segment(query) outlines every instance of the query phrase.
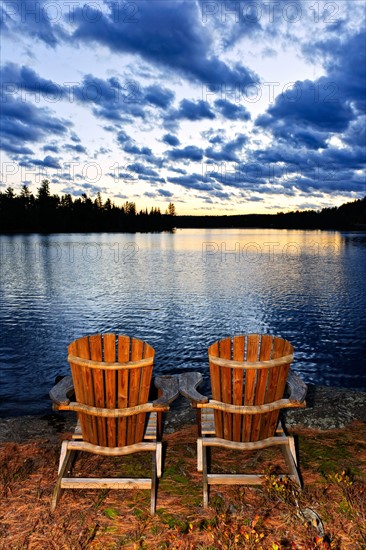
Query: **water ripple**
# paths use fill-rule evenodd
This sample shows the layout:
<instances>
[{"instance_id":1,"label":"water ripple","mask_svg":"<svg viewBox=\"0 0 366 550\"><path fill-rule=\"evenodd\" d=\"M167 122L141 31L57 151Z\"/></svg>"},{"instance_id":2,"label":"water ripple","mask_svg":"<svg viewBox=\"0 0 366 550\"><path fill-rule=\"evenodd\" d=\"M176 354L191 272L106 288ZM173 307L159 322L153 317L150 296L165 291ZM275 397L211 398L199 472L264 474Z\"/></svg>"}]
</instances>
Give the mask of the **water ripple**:
<instances>
[{"instance_id":1,"label":"water ripple","mask_svg":"<svg viewBox=\"0 0 366 550\"><path fill-rule=\"evenodd\" d=\"M327 385L366 389L365 347L366 319L366 296L364 284L366 271L366 235L334 232L227 230L220 232L183 230L175 234L11 236L0 236L1 251L15 250L14 255L2 254L0 292L0 415L43 412L49 408L47 393L57 374L68 373L67 346L73 339L85 334L110 331L134 335L150 342L156 349L156 373L180 372L186 370L200 370L208 381L207 346L222 336L247 332L268 332L288 338L295 347L296 369L306 381ZM22 253L23 249L42 250L40 257ZM210 243L214 254L204 255L206 242ZM225 254L239 249L240 254ZM268 243L278 243L271 250ZM126 250L136 252L128 256Z\"/></svg>"}]
</instances>

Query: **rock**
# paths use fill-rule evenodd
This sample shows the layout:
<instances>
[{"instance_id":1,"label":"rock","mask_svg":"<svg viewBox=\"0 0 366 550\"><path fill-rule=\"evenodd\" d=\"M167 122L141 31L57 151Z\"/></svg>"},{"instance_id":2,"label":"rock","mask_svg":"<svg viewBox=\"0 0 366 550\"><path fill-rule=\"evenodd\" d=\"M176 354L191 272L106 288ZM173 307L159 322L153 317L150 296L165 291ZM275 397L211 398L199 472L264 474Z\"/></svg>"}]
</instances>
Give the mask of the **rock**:
<instances>
[{"instance_id":1,"label":"rock","mask_svg":"<svg viewBox=\"0 0 366 550\"><path fill-rule=\"evenodd\" d=\"M316 429L324 430L344 428L355 420L366 422L366 393L342 389L308 385L307 408L284 411L287 426L299 426ZM76 421L75 414L66 412L59 412L40 416L13 417L0 419L0 442L20 442L31 439L40 438L59 441L59 434L72 431ZM171 406L171 410L165 415L164 429L165 433L171 433L186 425L196 423L196 411L190 407L189 402L180 396Z\"/></svg>"},{"instance_id":2,"label":"rock","mask_svg":"<svg viewBox=\"0 0 366 550\"><path fill-rule=\"evenodd\" d=\"M324 430L331 429L344 428L355 420L366 422L366 393L336 388L308 385L307 401L307 407L304 409L298 409L288 410L284 413L286 418L286 424L289 426L300 425L305 427Z\"/></svg>"}]
</instances>

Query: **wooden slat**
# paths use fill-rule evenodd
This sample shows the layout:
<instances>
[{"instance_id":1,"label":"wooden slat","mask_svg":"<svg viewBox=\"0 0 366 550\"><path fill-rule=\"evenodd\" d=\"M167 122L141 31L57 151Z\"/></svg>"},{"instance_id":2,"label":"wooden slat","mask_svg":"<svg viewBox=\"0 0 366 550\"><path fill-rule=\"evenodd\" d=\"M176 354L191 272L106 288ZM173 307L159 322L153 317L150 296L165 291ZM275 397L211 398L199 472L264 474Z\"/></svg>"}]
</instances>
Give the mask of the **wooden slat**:
<instances>
[{"instance_id":1,"label":"wooden slat","mask_svg":"<svg viewBox=\"0 0 366 550\"><path fill-rule=\"evenodd\" d=\"M197 406L198 409L212 408L213 410L217 410L225 412L228 414L253 415L261 414L264 418L268 413L286 408L303 407L302 403L294 403L288 399L283 398L283 399L260 405L239 406L211 400L207 403L198 403ZM70 410L73 410L73 403L70 403Z\"/></svg>"},{"instance_id":2,"label":"wooden slat","mask_svg":"<svg viewBox=\"0 0 366 550\"><path fill-rule=\"evenodd\" d=\"M118 371L117 391L118 397L118 407L123 408L128 406L128 398L129 376L130 371L126 369ZM118 336L118 362L126 362L130 360L130 338L126 336ZM127 419L121 418L118 422L118 446L123 446L127 444Z\"/></svg>"},{"instance_id":3,"label":"wooden slat","mask_svg":"<svg viewBox=\"0 0 366 550\"><path fill-rule=\"evenodd\" d=\"M147 425L145 430L144 439L152 440L156 439L157 429L157 414L155 413L149 413L148 418Z\"/></svg>"},{"instance_id":4,"label":"wooden slat","mask_svg":"<svg viewBox=\"0 0 366 550\"><path fill-rule=\"evenodd\" d=\"M234 450L246 450L246 451L263 449L275 445L288 445L288 437L284 436L273 436L263 440L255 442L236 442L228 440L221 438L213 437L203 438L202 442L204 447L221 447ZM72 442L73 446L76 443Z\"/></svg>"},{"instance_id":5,"label":"wooden slat","mask_svg":"<svg viewBox=\"0 0 366 550\"><path fill-rule=\"evenodd\" d=\"M152 481L151 479L137 478L94 478L96 479L88 478L63 478L61 482L61 488L66 489L142 489L150 489Z\"/></svg>"},{"instance_id":6,"label":"wooden slat","mask_svg":"<svg viewBox=\"0 0 366 550\"><path fill-rule=\"evenodd\" d=\"M144 436L145 440L146 439L152 440L156 438L157 420L157 413L150 412L148 416L148 420ZM72 436L72 439L78 440L82 439L82 435L80 423L78 422L75 428L75 430ZM213 411L212 413L212 423L213 421Z\"/></svg>"},{"instance_id":7,"label":"wooden slat","mask_svg":"<svg viewBox=\"0 0 366 550\"><path fill-rule=\"evenodd\" d=\"M244 404L247 406L253 405L255 400L257 371L253 369L248 369L246 372L246 376L244 396ZM258 346L259 348L260 338L258 334L249 334L247 340L247 348L246 361L251 362L257 361L259 353ZM250 441L251 437L252 417L248 415L244 417L243 434L242 441Z\"/></svg>"},{"instance_id":8,"label":"wooden slat","mask_svg":"<svg viewBox=\"0 0 366 550\"><path fill-rule=\"evenodd\" d=\"M153 347L149 344L145 342L144 345L144 353L143 355L144 359L150 358L154 358L155 354L155 351Z\"/></svg>"},{"instance_id":9,"label":"wooden slat","mask_svg":"<svg viewBox=\"0 0 366 550\"><path fill-rule=\"evenodd\" d=\"M105 368L105 388L106 406L107 408L114 409L118 407L117 402L117 384L116 380L117 376L117 372L112 369ZM103 338L104 350L104 362L116 362L116 339L115 334L105 334ZM117 431L117 420L110 418L107 421L107 437L108 445L112 447L118 446Z\"/></svg>"},{"instance_id":10,"label":"wooden slat","mask_svg":"<svg viewBox=\"0 0 366 550\"><path fill-rule=\"evenodd\" d=\"M202 435L215 435L216 431L215 430L214 409L201 409L201 413L202 413L201 417L202 429Z\"/></svg>"},{"instance_id":11,"label":"wooden slat","mask_svg":"<svg viewBox=\"0 0 366 550\"><path fill-rule=\"evenodd\" d=\"M269 369L259 369L257 373L257 385L254 405L263 405L265 401L266 392L269 372ZM270 358L272 349L272 337L268 335L263 335L261 339L259 353L259 360L267 360ZM260 437L261 425L263 415L258 415L252 419L252 426L251 441L258 441Z\"/></svg>"},{"instance_id":12,"label":"wooden slat","mask_svg":"<svg viewBox=\"0 0 366 550\"><path fill-rule=\"evenodd\" d=\"M104 408L106 406L105 399L105 387L104 372L103 368L95 369L90 369L86 367L93 379L94 389L94 401L93 405L100 408ZM89 337L90 351L90 359L101 363L103 359L102 340L102 336L98 334ZM96 418L97 428L97 435L89 442L103 446L107 445L107 441L106 420L103 418Z\"/></svg>"},{"instance_id":13,"label":"wooden slat","mask_svg":"<svg viewBox=\"0 0 366 550\"><path fill-rule=\"evenodd\" d=\"M209 365L210 367L210 375L212 394L213 399L217 400L222 401L221 386L220 367L214 364L210 361ZM223 437L223 414L219 411L215 411L215 418L216 432L218 436ZM216 342L209 347L208 352L209 356L219 356L219 344L220 343Z\"/></svg>"},{"instance_id":14,"label":"wooden slat","mask_svg":"<svg viewBox=\"0 0 366 550\"><path fill-rule=\"evenodd\" d=\"M273 354L273 343L274 339L272 335L266 335L268 334L262 336L261 343L260 357L260 361L271 361ZM270 402L268 398L268 390L270 383L272 369L266 369L266 377L261 380L261 391L258 395L263 403L258 403L258 405ZM259 435L258 436L259 440L263 439L267 437L268 429L268 424L270 416L269 414L260 415L258 422L259 423L258 430ZM257 431L257 426L255 426L255 430Z\"/></svg>"},{"instance_id":15,"label":"wooden slat","mask_svg":"<svg viewBox=\"0 0 366 550\"><path fill-rule=\"evenodd\" d=\"M121 448L117 447L105 447L92 444L87 442L81 441L67 441L67 449L72 450L85 451L104 456L126 456L138 452L146 452L155 451L157 446L156 442L151 441L141 442L129 446L125 446Z\"/></svg>"},{"instance_id":16,"label":"wooden slat","mask_svg":"<svg viewBox=\"0 0 366 550\"><path fill-rule=\"evenodd\" d=\"M232 403L233 398L232 391L232 368L221 368L221 373L222 401L226 403ZM219 348L220 358L230 360L232 355L231 348L232 343L231 338L227 338L219 341ZM223 413L223 438L232 440L232 428L233 418L231 414L227 413Z\"/></svg>"},{"instance_id":17,"label":"wooden slat","mask_svg":"<svg viewBox=\"0 0 366 550\"><path fill-rule=\"evenodd\" d=\"M152 358L147 358L132 362L132 361L123 363L115 362L105 362L105 367L111 369L118 370L131 369L138 369L142 367L147 366L152 364ZM87 367L91 369L96 368L98 369L100 365L98 361L96 361L80 358L74 355L68 355L68 361L81 366Z\"/></svg>"},{"instance_id":18,"label":"wooden slat","mask_svg":"<svg viewBox=\"0 0 366 550\"><path fill-rule=\"evenodd\" d=\"M274 389L273 400L279 399L283 397L286 383L287 376L290 364L282 365L276 368L276 374L275 385ZM273 358L276 359L285 355L287 347L287 343L284 339L280 338L274 338L273 354ZM278 423L279 411L277 411L272 413L269 419L269 423L268 432L270 435L275 432L276 427Z\"/></svg>"},{"instance_id":19,"label":"wooden slat","mask_svg":"<svg viewBox=\"0 0 366 550\"><path fill-rule=\"evenodd\" d=\"M223 474L207 474L207 480L209 485L261 485L264 481L264 475L236 474L237 475Z\"/></svg>"},{"instance_id":20,"label":"wooden slat","mask_svg":"<svg viewBox=\"0 0 366 550\"><path fill-rule=\"evenodd\" d=\"M207 478L209 485L258 485L262 484L266 482L267 476L263 474L257 474L259 475L251 474L239 474L235 475L227 474L208 474ZM277 476L280 480L285 479L290 479L297 482L296 476L285 474L280 474Z\"/></svg>"},{"instance_id":21,"label":"wooden slat","mask_svg":"<svg viewBox=\"0 0 366 550\"><path fill-rule=\"evenodd\" d=\"M77 400L88 405L94 405L94 386L91 372L87 368L83 367L77 368L76 366L75 372L76 376L75 385L75 392ZM80 420L84 438L88 441L95 441L97 437L97 426L96 419L92 418L87 415L80 415ZM87 337L79 338L76 342L76 352L78 356L84 359L90 359L90 355L89 338Z\"/></svg>"},{"instance_id":22,"label":"wooden slat","mask_svg":"<svg viewBox=\"0 0 366 550\"><path fill-rule=\"evenodd\" d=\"M243 405L244 371L245 370L236 368L234 369L233 382L233 404L238 405ZM233 337L233 360L238 361L244 361L245 339L243 335ZM243 420L242 415L235 415L233 421L233 441L241 441L242 425Z\"/></svg>"},{"instance_id":23,"label":"wooden slat","mask_svg":"<svg viewBox=\"0 0 366 550\"><path fill-rule=\"evenodd\" d=\"M72 439L76 439L78 440L82 439L82 432L81 427L79 419L76 424L74 432L72 436Z\"/></svg>"},{"instance_id":24,"label":"wooden slat","mask_svg":"<svg viewBox=\"0 0 366 550\"><path fill-rule=\"evenodd\" d=\"M261 362L264 361L270 361L272 357L273 341L273 336L268 334L264 334L266 335L262 335L259 359Z\"/></svg>"},{"instance_id":25,"label":"wooden slat","mask_svg":"<svg viewBox=\"0 0 366 550\"><path fill-rule=\"evenodd\" d=\"M135 369L130 372L129 390L128 407L139 405L141 376L141 369ZM141 415L132 417L128 422L127 439L127 444L133 444L137 442L137 431L140 436L140 431L137 426ZM143 358L143 341L132 337L131 348L131 361L136 361ZM145 416L143 416L143 421L144 423Z\"/></svg>"},{"instance_id":26,"label":"wooden slat","mask_svg":"<svg viewBox=\"0 0 366 550\"><path fill-rule=\"evenodd\" d=\"M275 395L275 399L281 399L284 394L291 363L289 362L288 364L281 366L278 383L277 388ZM283 339L282 345L279 351L284 357L290 353L293 353L293 346L287 341ZM276 350L273 352L276 354Z\"/></svg>"},{"instance_id":27,"label":"wooden slat","mask_svg":"<svg viewBox=\"0 0 366 550\"><path fill-rule=\"evenodd\" d=\"M141 369L140 391L139 400L139 404L145 403L148 401L150 388L151 384L153 365L146 367ZM136 440L142 440L145 428L145 416L140 415L137 417ZM153 358L154 356L153 350L149 344L144 343L142 354L143 358L149 357Z\"/></svg>"},{"instance_id":28,"label":"wooden slat","mask_svg":"<svg viewBox=\"0 0 366 550\"><path fill-rule=\"evenodd\" d=\"M76 402L71 402L66 408L60 407L60 410L69 410L88 414L89 415L102 418L114 418L133 417L139 414L145 414L148 412L162 412L168 410L169 406L167 405L160 405L156 406L155 404L150 402L143 404L135 405L137 406L118 409L102 408L86 405ZM287 400L286 401L292 406L292 403ZM229 407L234 405L223 405Z\"/></svg>"},{"instance_id":29,"label":"wooden slat","mask_svg":"<svg viewBox=\"0 0 366 550\"><path fill-rule=\"evenodd\" d=\"M265 369L289 363L293 360L293 356L291 353L290 355L283 357L262 362L258 361L254 362L240 362L232 360L224 359L217 357L210 356L209 359L213 363L219 366L233 368L242 368L246 370L255 369Z\"/></svg>"}]
</instances>

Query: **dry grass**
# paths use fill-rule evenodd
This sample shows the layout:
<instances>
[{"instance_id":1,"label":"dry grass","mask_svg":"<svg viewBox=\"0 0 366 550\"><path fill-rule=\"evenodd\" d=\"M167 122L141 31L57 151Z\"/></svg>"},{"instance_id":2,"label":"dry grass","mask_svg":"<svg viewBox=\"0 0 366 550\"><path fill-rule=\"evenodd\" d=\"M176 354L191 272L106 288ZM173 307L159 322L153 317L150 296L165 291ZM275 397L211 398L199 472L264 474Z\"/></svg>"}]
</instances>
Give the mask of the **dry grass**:
<instances>
[{"instance_id":1,"label":"dry grass","mask_svg":"<svg viewBox=\"0 0 366 550\"><path fill-rule=\"evenodd\" d=\"M201 476L196 472L195 427L188 427L165 437L166 453L163 477L159 485L157 513L152 519L149 514L149 491L110 491L82 490L65 492L54 514L50 514L50 498L55 482L60 446L43 440L19 444L5 443L0 446L0 546L1 550L30 549L68 549L72 550L129 548L203 550L226 549L316 549L321 548L344 549L366 549L366 424L354 423L348 430L316 431L298 430L301 468L305 489L299 494L288 484L279 482L270 469L271 462L277 461L278 455L269 450L256 454L248 453L245 462L240 454L241 467L268 473L266 485L258 488L228 487L221 486L211 489L210 507L205 511L202 506ZM124 463L139 476L150 465L148 455L136 455L127 459L110 459L82 454L74 467L86 471L118 475ZM233 472L238 464L238 455L216 451L215 456L221 467ZM316 514L320 518L325 532L307 522Z\"/></svg>"}]
</instances>

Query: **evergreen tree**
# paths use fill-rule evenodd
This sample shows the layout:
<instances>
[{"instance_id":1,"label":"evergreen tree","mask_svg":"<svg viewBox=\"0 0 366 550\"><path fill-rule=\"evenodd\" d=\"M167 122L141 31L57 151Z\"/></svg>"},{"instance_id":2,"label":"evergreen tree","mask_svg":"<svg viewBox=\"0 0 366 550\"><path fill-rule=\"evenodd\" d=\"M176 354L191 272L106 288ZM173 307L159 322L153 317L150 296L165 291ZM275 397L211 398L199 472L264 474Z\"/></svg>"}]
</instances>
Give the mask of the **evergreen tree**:
<instances>
[{"instance_id":1,"label":"evergreen tree","mask_svg":"<svg viewBox=\"0 0 366 550\"><path fill-rule=\"evenodd\" d=\"M176 211L174 203L170 202L168 206L167 213L166 211L167 215L174 216L176 215Z\"/></svg>"}]
</instances>

